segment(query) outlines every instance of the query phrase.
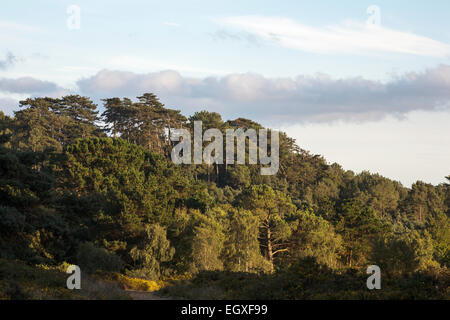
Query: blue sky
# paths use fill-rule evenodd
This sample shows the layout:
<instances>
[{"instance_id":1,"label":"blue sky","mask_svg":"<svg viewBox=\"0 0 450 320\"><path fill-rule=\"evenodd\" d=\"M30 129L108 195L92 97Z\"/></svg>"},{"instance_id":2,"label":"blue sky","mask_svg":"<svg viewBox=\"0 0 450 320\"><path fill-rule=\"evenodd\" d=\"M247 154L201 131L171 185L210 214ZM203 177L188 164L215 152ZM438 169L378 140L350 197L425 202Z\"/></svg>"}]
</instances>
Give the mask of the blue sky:
<instances>
[{"instance_id":1,"label":"blue sky","mask_svg":"<svg viewBox=\"0 0 450 320\"><path fill-rule=\"evenodd\" d=\"M444 181L444 176L450 174L450 131L448 127L450 90L450 1L341 1L221 1L18 1L2 3L0 17L0 109L12 114L19 100L29 96L58 95L76 93L90 96L96 100L109 96L135 96L145 91L155 92L167 106L181 109L186 115L205 108L222 113L225 119L242 116L255 119L270 127L281 128L297 139L299 145L357 172L364 169L380 173L409 185L417 179L436 184ZM66 11L71 4L80 7L79 29L70 29L66 23L74 14ZM379 15L379 25L367 25L367 20L374 22ZM366 11L374 4L378 11Z\"/></svg>"}]
</instances>

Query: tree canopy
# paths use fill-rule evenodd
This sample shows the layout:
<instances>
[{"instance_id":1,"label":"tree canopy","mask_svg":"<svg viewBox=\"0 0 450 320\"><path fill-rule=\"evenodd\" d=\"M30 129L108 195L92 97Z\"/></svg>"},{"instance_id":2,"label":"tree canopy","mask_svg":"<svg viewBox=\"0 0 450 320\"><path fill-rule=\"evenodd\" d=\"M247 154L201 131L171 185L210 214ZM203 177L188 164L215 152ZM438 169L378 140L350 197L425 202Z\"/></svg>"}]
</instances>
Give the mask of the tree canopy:
<instances>
[{"instance_id":1,"label":"tree canopy","mask_svg":"<svg viewBox=\"0 0 450 320\"><path fill-rule=\"evenodd\" d=\"M175 164L169 159L172 146L171 130L181 128L192 130L194 121L203 121L203 130L216 127L224 134L228 128L261 129L261 125L249 119L223 120L220 114L204 110L187 117L178 110L166 108L154 93L145 93L134 100L116 97L103 99L103 111L100 116L96 104L86 96L70 95L58 99L43 97L24 99L12 118L0 113L0 258L21 260L33 264L46 263L55 265L67 261L86 265L87 270L115 271L141 278L156 279L165 276L211 272L256 274L263 281L269 281L262 274L283 276L284 272L305 278L305 272L326 272L330 277L345 276L354 269L361 273L368 264L377 264L394 278L421 272L445 273L450 263L450 183L444 183L436 186L418 181L408 188L396 181L365 171L358 173L345 170L337 163L329 164L323 157L304 150L284 133L280 132L280 170L274 176L261 176L259 164ZM307 271L310 265L319 266L321 271Z\"/></svg>"}]
</instances>

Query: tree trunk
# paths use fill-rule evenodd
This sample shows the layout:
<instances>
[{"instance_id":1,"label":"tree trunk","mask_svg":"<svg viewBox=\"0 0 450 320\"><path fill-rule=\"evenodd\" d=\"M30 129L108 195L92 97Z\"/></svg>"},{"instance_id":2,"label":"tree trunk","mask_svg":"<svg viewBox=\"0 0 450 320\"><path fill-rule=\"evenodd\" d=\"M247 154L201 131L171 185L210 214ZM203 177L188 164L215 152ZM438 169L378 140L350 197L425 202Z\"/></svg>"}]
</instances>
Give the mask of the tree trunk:
<instances>
[{"instance_id":1,"label":"tree trunk","mask_svg":"<svg viewBox=\"0 0 450 320\"><path fill-rule=\"evenodd\" d=\"M267 229L267 251L268 257L271 267L271 271L272 273L274 269L273 258L272 242L271 235L271 230L269 226Z\"/></svg>"},{"instance_id":2,"label":"tree trunk","mask_svg":"<svg viewBox=\"0 0 450 320\"><path fill-rule=\"evenodd\" d=\"M207 166L208 180L208 184L210 184L210 165L208 162Z\"/></svg>"}]
</instances>

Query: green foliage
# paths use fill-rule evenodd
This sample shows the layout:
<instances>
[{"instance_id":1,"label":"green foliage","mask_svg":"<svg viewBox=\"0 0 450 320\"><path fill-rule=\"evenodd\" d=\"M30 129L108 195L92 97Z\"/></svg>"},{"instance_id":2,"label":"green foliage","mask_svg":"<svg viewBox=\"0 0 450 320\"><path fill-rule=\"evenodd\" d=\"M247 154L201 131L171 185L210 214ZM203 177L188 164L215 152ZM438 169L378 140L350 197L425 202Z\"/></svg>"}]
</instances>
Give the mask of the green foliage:
<instances>
[{"instance_id":1,"label":"green foliage","mask_svg":"<svg viewBox=\"0 0 450 320\"><path fill-rule=\"evenodd\" d=\"M235 165L229 167L227 173L228 174L227 179L227 184L231 187L237 189L241 189L245 188L249 186L251 182L250 175L250 170L247 166L243 165Z\"/></svg>"},{"instance_id":2,"label":"green foliage","mask_svg":"<svg viewBox=\"0 0 450 320\"><path fill-rule=\"evenodd\" d=\"M81 290L69 290L66 285L67 275L66 271L68 264L64 263L58 266L51 266L41 265L31 266L17 260L6 260L0 259L0 300L6 299L17 300L27 299L40 300L50 300L59 299L68 300L77 299L75 300L96 299L107 300L130 299L126 293L118 287L116 283L85 274L82 275L82 285Z\"/></svg>"},{"instance_id":3,"label":"green foliage","mask_svg":"<svg viewBox=\"0 0 450 320\"><path fill-rule=\"evenodd\" d=\"M6 234L10 233L19 232L23 230L25 226L25 215L20 212L14 207L6 207L0 206L0 218L1 216L0 225L0 229L2 234Z\"/></svg>"},{"instance_id":4,"label":"green foliage","mask_svg":"<svg viewBox=\"0 0 450 320\"><path fill-rule=\"evenodd\" d=\"M229 226L226 234L227 238L225 245L225 257L224 262L227 270L239 272L265 272L269 271L271 267L269 262L262 256L258 240L259 228L259 219L248 210L230 209L229 218Z\"/></svg>"},{"instance_id":5,"label":"green foliage","mask_svg":"<svg viewBox=\"0 0 450 320\"><path fill-rule=\"evenodd\" d=\"M430 233L433 240L434 252L434 256L437 262L450 268L450 218L444 213L436 210L433 214L428 217L427 224L427 229Z\"/></svg>"},{"instance_id":6,"label":"green foliage","mask_svg":"<svg viewBox=\"0 0 450 320\"><path fill-rule=\"evenodd\" d=\"M417 231L404 230L402 233L390 235L377 241L373 251L372 263L379 265L381 269L390 274L405 274L425 270L430 267L437 267L440 265L433 260L433 246L429 235L426 231L423 236Z\"/></svg>"},{"instance_id":7,"label":"green foliage","mask_svg":"<svg viewBox=\"0 0 450 320\"><path fill-rule=\"evenodd\" d=\"M351 268L355 263L358 265L365 264L372 250L377 234L382 234L389 231L389 225L384 222L379 218L371 207L364 206L359 200L355 199L347 201L343 205L336 226L336 231L343 236L345 251L344 255L345 261Z\"/></svg>"},{"instance_id":8,"label":"green foliage","mask_svg":"<svg viewBox=\"0 0 450 320\"><path fill-rule=\"evenodd\" d=\"M444 200L439 194L434 186L430 184L427 184L421 181L417 181L417 182L413 184L411 189L405 202L405 210L408 215L413 219L419 222L424 222L429 215L435 210L439 210L444 211L445 207Z\"/></svg>"},{"instance_id":9,"label":"green foliage","mask_svg":"<svg viewBox=\"0 0 450 320\"><path fill-rule=\"evenodd\" d=\"M209 271L201 272L190 281L180 281L171 286L167 286L162 290L162 294L189 299L229 299L272 300L276 299L287 300L349 300L362 299L366 300L407 299L448 299L449 295L448 286L449 275L447 270L435 269L433 273L418 272L412 275L406 275L393 277L389 276L383 276L382 285L382 290L367 290L366 285L367 273L353 269L334 271L316 262L313 257L298 260L286 270L271 274L259 274L239 272L215 272Z\"/></svg>"},{"instance_id":10,"label":"green foliage","mask_svg":"<svg viewBox=\"0 0 450 320\"><path fill-rule=\"evenodd\" d=\"M296 261L300 258L313 257L319 263L327 266L330 268L336 268L340 266L339 260L343 250L343 241L341 236L335 233L334 227L331 223L319 216L317 216L310 212L301 212L299 222L297 229L294 233L293 240L293 248L289 255L292 258Z\"/></svg>"},{"instance_id":11,"label":"green foliage","mask_svg":"<svg viewBox=\"0 0 450 320\"><path fill-rule=\"evenodd\" d=\"M191 272L195 273L201 270L223 270L223 264L220 257L223 245L223 235L220 226L216 223L210 225L204 224L195 227L194 232L194 236L192 240L192 257Z\"/></svg>"},{"instance_id":12,"label":"green foliage","mask_svg":"<svg viewBox=\"0 0 450 320\"><path fill-rule=\"evenodd\" d=\"M60 99L48 98L29 98L20 102L20 106L25 109L15 112L15 117L11 128L14 132L12 143L15 147L35 151L43 151L48 148L55 149L60 151L64 145L74 142L76 138L86 138L101 135L95 124L97 117L96 105L88 98L77 95L68 95Z\"/></svg>"},{"instance_id":13,"label":"green foliage","mask_svg":"<svg viewBox=\"0 0 450 320\"><path fill-rule=\"evenodd\" d=\"M174 249L170 244L166 237L166 230L159 225L155 224L153 225L147 225L141 240L137 246L132 247L129 253L133 262L134 270L128 273L134 276L151 279L158 279L163 272L163 264L170 261L173 257L174 253Z\"/></svg>"},{"instance_id":14,"label":"green foliage","mask_svg":"<svg viewBox=\"0 0 450 320\"><path fill-rule=\"evenodd\" d=\"M278 254L289 250L286 246L286 242L290 237L298 222L296 215L297 213L296 207L292 203L290 197L279 191L273 190L269 185L252 186L243 191L236 201L237 205L245 209L252 211L254 215L258 218L260 231L261 246L264 247L265 255L270 263L272 271L274 267L274 256Z\"/></svg>"},{"instance_id":15,"label":"green foliage","mask_svg":"<svg viewBox=\"0 0 450 320\"><path fill-rule=\"evenodd\" d=\"M80 244L77 252L76 259L77 263L82 271L89 273L94 273L99 270L104 271L111 272L115 272L120 271L122 266L122 262L119 257L109 252L103 248L100 248L89 242Z\"/></svg>"},{"instance_id":16,"label":"green foliage","mask_svg":"<svg viewBox=\"0 0 450 320\"><path fill-rule=\"evenodd\" d=\"M148 288L162 288L157 279L169 276L184 278L186 273L195 274L192 280L180 280L172 289L181 296L212 298L289 299L311 299L448 298L448 268L450 261L449 183L436 186L418 181L407 189L399 183L366 171L356 174L300 148L292 138L280 132L280 171L274 176L260 176L260 165L174 165L169 158L172 145L170 134L174 128L193 129L193 121L202 120L204 129L217 128L225 135L225 129L262 129L261 124L242 118L224 121L219 113L200 111L187 119L177 110L167 109L155 94L145 93L135 102L128 98L103 99L105 109L100 119L96 106L89 98L73 95L60 98L30 98L20 102L22 109L9 118L0 112L0 257L9 266L1 271L21 281L0 283L0 297L16 298L67 297L66 293L51 289L48 295L26 287L36 276L61 278L60 271L65 261L75 261L86 272L124 271L131 276L155 281L138 280L118 274L114 281L132 283ZM383 292L367 292L365 269L369 263L380 265L383 273ZM82 298L102 298L113 286L91 276ZM11 272L14 258L26 262L29 266L17 265L18 273ZM50 272L36 274L33 266ZM53 288L54 282L38 285Z\"/></svg>"}]
</instances>

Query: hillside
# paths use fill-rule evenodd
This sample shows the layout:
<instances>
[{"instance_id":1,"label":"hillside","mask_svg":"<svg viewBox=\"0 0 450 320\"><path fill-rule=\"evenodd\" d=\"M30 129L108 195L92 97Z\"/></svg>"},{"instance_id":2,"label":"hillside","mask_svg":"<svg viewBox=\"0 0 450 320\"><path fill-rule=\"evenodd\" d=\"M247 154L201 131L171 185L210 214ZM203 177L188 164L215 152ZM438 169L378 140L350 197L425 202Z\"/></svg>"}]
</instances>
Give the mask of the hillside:
<instances>
[{"instance_id":1,"label":"hillside","mask_svg":"<svg viewBox=\"0 0 450 320\"><path fill-rule=\"evenodd\" d=\"M450 184L433 185L418 181L408 188L395 181L366 171L358 174L344 170L338 163L329 164L322 156L311 154L282 132L279 136L279 171L274 175L260 175L261 164L229 164L225 163L173 164L170 153L175 144L170 138L170 132L181 127L193 133L194 121L202 121L203 132L214 127L224 134L227 129L264 129L261 125L249 119L223 120L218 113L203 111L186 118L180 111L166 108L154 94L144 94L135 102L129 99L105 98L102 115L89 97L35 98L21 101L21 108L12 118L0 113L0 256L1 298L22 299L94 299L123 297L123 283L117 281L96 283L111 273L137 279L151 280L176 279L156 289L161 296L218 299L320 299L324 298L379 299L450 299L448 268L450 264ZM98 286L111 285L110 295L103 296L95 290L87 292L69 292L64 288L66 276L62 267L71 264L79 265L84 275ZM370 292L366 287L366 268L370 265L380 266L387 290ZM245 150L247 160L250 152L248 145Z\"/></svg>"}]
</instances>

